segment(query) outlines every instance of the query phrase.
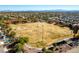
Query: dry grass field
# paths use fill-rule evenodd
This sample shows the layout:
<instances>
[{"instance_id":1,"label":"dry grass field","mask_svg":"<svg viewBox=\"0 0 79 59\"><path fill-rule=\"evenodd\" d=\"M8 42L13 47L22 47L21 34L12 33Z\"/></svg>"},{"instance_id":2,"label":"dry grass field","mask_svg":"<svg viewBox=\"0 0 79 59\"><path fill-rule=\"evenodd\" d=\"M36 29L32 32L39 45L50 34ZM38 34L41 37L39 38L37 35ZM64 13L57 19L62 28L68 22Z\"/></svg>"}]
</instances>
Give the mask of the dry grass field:
<instances>
[{"instance_id":1,"label":"dry grass field","mask_svg":"<svg viewBox=\"0 0 79 59\"><path fill-rule=\"evenodd\" d=\"M28 37L29 39L29 44L34 47L41 47L48 46L50 44L59 40L61 40L65 38L71 37L72 36L71 32L68 28L64 27L61 27L53 24L49 24L44 22L40 23L41 22L37 22L35 23L29 23L23 24L19 24L13 25L15 24L10 24L10 26L12 29L12 30L16 32L16 37L23 36L21 37L25 36L23 37Z\"/></svg>"}]
</instances>

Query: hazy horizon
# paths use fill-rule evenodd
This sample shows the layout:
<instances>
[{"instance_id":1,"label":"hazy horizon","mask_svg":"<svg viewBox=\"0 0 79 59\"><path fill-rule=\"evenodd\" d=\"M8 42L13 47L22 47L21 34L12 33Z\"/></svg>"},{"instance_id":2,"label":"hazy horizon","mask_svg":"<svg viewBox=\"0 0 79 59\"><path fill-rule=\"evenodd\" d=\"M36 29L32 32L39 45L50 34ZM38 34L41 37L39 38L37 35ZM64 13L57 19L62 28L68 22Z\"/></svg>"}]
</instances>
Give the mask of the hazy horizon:
<instances>
[{"instance_id":1,"label":"hazy horizon","mask_svg":"<svg viewBox=\"0 0 79 59\"><path fill-rule=\"evenodd\" d=\"M0 5L0 11L10 10L15 11L30 11L30 10L34 11L38 11L42 10L40 11L45 10L79 10L79 5Z\"/></svg>"}]
</instances>

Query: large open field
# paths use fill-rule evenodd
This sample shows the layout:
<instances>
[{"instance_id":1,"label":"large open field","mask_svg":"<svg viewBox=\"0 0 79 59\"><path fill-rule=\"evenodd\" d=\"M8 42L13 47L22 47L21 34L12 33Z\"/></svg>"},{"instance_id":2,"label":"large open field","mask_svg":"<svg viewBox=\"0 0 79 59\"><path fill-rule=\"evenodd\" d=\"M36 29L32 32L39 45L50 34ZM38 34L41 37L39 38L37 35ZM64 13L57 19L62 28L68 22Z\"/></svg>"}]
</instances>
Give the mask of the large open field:
<instances>
[{"instance_id":1,"label":"large open field","mask_svg":"<svg viewBox=\"0 0 79 59\"><path fill-rule=\"evenodd\" d=\"M71 37L72 36L71 32L68 28L64 27L61 27L53 24L49 24L44 22L40 23L41 22L37 22L35 23L29 23L23 24L19 24L13 25L15 24L10 24L10 26L12 29L12 30L16 32L16 37L23 36L30 38L29 39L29 44L35 47L43 47L48 45L59 40L61 40L65 38Z\"/></svg>"}]
</instances>

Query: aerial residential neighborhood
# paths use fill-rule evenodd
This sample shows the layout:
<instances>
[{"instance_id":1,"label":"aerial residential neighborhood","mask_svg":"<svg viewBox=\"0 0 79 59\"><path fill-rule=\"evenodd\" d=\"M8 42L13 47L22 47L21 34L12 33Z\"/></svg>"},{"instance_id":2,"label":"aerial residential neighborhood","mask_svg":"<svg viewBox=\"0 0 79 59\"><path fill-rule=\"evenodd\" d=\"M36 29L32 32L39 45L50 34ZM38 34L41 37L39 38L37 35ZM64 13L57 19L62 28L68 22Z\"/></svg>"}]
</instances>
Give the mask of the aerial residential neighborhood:
<instances>
[{"instance_id":1,"label":"aerial residential neighborhood","mask_svg":"<svg viewBox=\"0 0 79 59\"><path fill-rule=\"evenodd\" d=\"M17 6L19 5L13 6L14 5L6 6L6 7L2 5L0 9L0 53L78 53L79 51L79 30L78 32L79 28L79 10L75 10L70 6L55 6L51 5L47 6L48 5L44 6L40 6L38 5L36 6L27 5L19 6L21 5ZM68 10L64 10L64 8L68 8L70 7L70 9ZM12 10L7 10L7 8L9 8ZM62 9L57 9L59 7ZM45 8L44 9L44 10L41 9ZM75 6L74 8L76 8ZM52 7L52 11L51 9ZM6 10L3 10L4 9Z\"/></svg>"}]
</instances>

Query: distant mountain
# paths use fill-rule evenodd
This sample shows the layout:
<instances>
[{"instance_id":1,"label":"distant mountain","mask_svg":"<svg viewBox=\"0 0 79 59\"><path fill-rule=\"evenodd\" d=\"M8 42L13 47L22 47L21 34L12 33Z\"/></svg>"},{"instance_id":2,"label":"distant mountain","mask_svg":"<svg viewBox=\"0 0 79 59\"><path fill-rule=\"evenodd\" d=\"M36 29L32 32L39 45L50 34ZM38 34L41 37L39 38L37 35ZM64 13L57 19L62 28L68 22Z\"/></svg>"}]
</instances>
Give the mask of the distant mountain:
<instances>
[{"instance_id":1,"label":"distant mountain","mask_svg":"<svg viewBox=\"0 0 79 59\"><path fill-rule=\"evenodd\" d=\"M79 12L79 10L65 10L61 9L57 9L55 10L31 10L21 11L9 10L4 10L0 11L1 12Z\"/></svg>"}]
</instances>

